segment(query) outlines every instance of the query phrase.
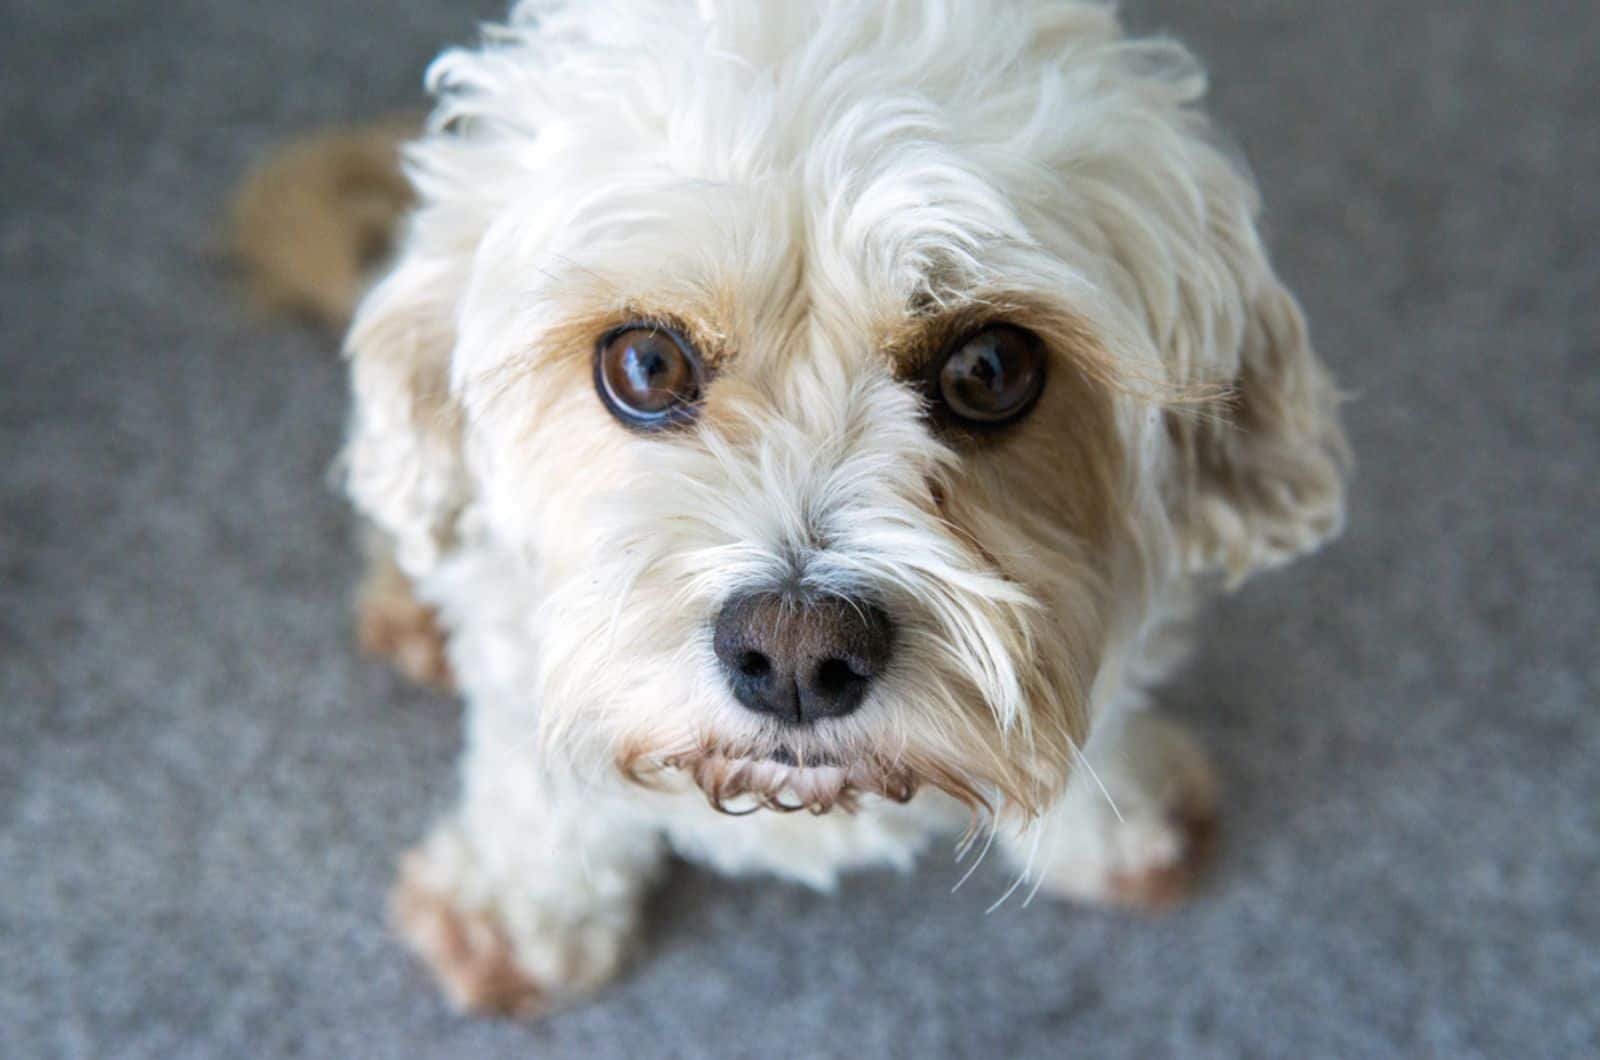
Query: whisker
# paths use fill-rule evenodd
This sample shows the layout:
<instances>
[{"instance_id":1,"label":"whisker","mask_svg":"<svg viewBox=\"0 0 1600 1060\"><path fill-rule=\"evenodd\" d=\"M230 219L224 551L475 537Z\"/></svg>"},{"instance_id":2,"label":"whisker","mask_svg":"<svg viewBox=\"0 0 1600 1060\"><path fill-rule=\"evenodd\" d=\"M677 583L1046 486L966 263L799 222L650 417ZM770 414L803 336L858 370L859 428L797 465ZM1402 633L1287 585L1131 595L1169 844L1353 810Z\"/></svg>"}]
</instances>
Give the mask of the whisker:
<instances>
[{"instance_id":1,"label":"whisker","mask_svg":"<svg viewBox=\"0 0 1600 1060\"><path fill-rule=\"evenodd\" d=\"M1042 829L1036 825L1033 829L1033 836L1027 861L1009 888L992 904L984 911L986 916L991 914L1003 905L1029 877L1033 863L1037 853Z\"/></svg>"},{"instance_id":2,"label":"whisker","mask_svg":"<svg viewBox=\"0 0 1600 1060\"><path fill-rule=\"evenodd\" d=\"M1073 750L1079 761L1093 780L1120 823L1125 823L1125 819L1108 790L1086 756L1074 741Z\"/></svg>"},{"instance_id":3,"label":"whisker","mask_svg":"<svg viewBox=\"0 0 1600 1060\"><path fill-rule=\"evenodd\" d=\"M975 872L985 859L993 843L999 827L998 822L991 817L987 838L977 858L950 890L953 895Z\"/></svg>"},{"instance_id":4,"label":"whisker","mask_svg":"<svg viewBox=\"0 0 1600 1060\"><path fill-rule=\"evenodd\" d=\"M1026 909L1031 904L1041 888L1048 873L1050 866L1050 861L1047 857L1047 863L1041 867L1036 876L1035 881L1027 896L1022 904L1022 908Z\"/></svg>"}]
</instances>

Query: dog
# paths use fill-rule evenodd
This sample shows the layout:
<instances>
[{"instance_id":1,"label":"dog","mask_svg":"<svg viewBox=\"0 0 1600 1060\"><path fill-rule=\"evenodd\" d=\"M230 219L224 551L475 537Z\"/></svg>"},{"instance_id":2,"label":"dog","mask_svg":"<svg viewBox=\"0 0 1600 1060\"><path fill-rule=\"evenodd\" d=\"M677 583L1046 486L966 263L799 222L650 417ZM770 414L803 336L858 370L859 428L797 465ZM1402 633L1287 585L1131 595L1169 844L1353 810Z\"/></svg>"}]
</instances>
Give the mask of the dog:
<instances>
[{"instance_id":1,"label":"dog","mask_svg":"<svg viewBox=\"0 0 1600 1060\"><path fill-rule=\"evenodd\" d=\"M643 901L674 851L726 873L766 872L821 888L862 865L908 866L938 836L997 851L1012 869L1010 892L1143 907L1171 902L1190 886L1215 824L1218 786L1197 741L1150 709L1150 690L1183 660L1187 619L1205 597L1318 548L1341 529L1348 459L1334 387L1262 245L1255 186L1198 109L1205 78L1178 43L1128 38L1108 5L1034 0L594 1L521 4L476 47L446 51L428 72L437 107L403 153L404 185L388 137L323 140L261 177L241 200L242 245L279 299L337 319L357 296L356 272L403 212L385 267L356 306L346 342L355 404L342 463L348 496L373 529L362 636L422 680L453 681L468 705L461 799L404 859L391 905L396 928L462 1010L529 1015L584 997L618 974L640 929ZM286 216L296 193L330 205Z\"/></svg>"}]
</instances>

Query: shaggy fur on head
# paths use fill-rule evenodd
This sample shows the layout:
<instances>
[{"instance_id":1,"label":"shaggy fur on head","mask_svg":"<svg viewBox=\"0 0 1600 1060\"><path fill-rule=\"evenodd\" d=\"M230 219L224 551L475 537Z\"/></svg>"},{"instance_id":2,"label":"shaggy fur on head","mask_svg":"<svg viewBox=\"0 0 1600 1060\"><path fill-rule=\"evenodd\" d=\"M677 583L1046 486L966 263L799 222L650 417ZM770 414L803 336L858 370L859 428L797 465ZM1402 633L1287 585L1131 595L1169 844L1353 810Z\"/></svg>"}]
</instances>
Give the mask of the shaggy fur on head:
<instances>
[{"instance_id":1,"label":"shaggy fur on head","mask_svg":"<svg viewBox=\"0 0 1600 1060\"><path fill-rule=\"evenodd\" d=\"M459 999L464 981L524 979L508 996L552 1003L602 982L619 963L656 864L670 846L729 871L764 869L823 886L856 864L901 863L966 810L997 831L1024 878L1055 893L1117 901L1174 890L1208 836L1214 790L1200 752L1175 728L1140 712L1145 692L1182 654L1177 628L1199 594L1314 549L1341 525L1343 448L1332 387L1259 240L1256 193L1195 108L1205 81L1181 46L1125 38L1107 6L1018 0L822 0L812 3L597 0L522 4L476 48L446 52L428 74L439 105L404 157L417 205L348 334L356 408L345 458L349 494L448 633L450 666L471 708L462 803L409 861L399 926ZM779 587L802 596L871 600L894 618L894 655L857 712L800 729L743 708L717 665L711 629L729 599ZM1000 430L977 430L942 417L922 381L954 339L1001 321L1036 335L1046 355L1044 390L1028 415ZM707 381L692 424L648 433L621 425L595 392L597 340L634 321L672 330L700 354ZM488 923L480 968L460 941L469 923ZM721 811L807 809L729 820Z\"/></svg>"}]
</instances>

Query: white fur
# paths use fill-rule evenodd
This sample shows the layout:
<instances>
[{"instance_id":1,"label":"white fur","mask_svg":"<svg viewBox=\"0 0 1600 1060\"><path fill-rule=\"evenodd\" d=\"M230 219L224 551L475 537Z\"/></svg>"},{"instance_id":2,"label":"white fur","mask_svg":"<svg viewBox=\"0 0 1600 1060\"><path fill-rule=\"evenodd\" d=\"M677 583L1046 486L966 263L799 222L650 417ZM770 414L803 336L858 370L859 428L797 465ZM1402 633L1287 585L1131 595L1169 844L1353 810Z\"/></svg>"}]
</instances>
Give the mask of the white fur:
<instances>
[{"instance_id":1,"label":"white fur","mask_svg":"<svg viewBox=\"0 0 1600 1060\"><path fill-rule=\"evenodd\" d=\"M801 741L837 757L940 764L980 791L1015 865L1052 891L1094 898L1117 879L1182 857L1173 803L1212 798L1201 760L1117 715L1176 662L1174 624L1215 574L1238 578L1316 546L1339 527L1341 446L1331 390L1256 234L1256 195L1193 109L1204 78L1177 44L1124 39L1109 8L1085 3L920 0L766 3L596 0L524 4L478 48L445 53L429 73L440 104L408 163L421 200L391 272L366 299L350 337L357 403L347 458L353 500L395 543L398 559L452 632L452 664L471 709L462 803L420 851L430 886L498 923L524 972L556 998L592 987L616 969L655 866L669 846L727 871L768 870L821 887L860 864L907 864L932 836L967 822L957 802L930 789L902 807L866 794L855 813L718 815L675 764L770 744L772 733L725 690L710 651L710 619L732 591L785 580L883 598L901 630L893 663L862 710ZM1107 459L1037 451L1037 466L940 436L878 350L887 332L918 316L1022 305L1089 334L1105 385ZM728 354L698 430L635 436L610 419L588 382L589 345L566 338L578 321L689 313ZM765 766L753 786L826 808L850 787L847 770ZM1106 541L1059 522L1078 459L1107 471ZM1249 402L1249 431L1230 428L1225 407L1173 402L1233 387ZM615 760L624 749L642 754L650 785L624 780ZM1053 350L1051 386L1066 385L1072 350ZM1168 784L1178 760L1193 783Z\"/></svg>"}]
</instances>

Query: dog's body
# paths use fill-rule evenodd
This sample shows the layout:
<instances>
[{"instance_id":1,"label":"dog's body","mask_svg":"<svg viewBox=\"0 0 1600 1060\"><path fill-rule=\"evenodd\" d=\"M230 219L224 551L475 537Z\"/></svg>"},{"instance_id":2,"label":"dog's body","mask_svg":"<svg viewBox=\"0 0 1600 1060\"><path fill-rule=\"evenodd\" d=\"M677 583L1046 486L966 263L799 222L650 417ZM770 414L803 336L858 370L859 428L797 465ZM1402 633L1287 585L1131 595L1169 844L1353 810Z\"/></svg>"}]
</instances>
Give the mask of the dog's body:
<instances>
[{"instance_id":1,"label":"dog's body","mask_svg":"<svg viewBox=\"0 0 1600 1060\"><path fill-rule=\"evenodd\" d=\"M1255 193L1192 108L1203 79L1175 44L1125 40L1107 8L1088 4L931 0L782 3L527 4L479 50L447 53L433 69L440 107L408 158L419 201L388 273L362 303L349 337L357 408L346 458L350 496L380 531L381 568L396 560L449 635L449 665L470 708L461 804L407 860L395 905L399 927L463 1006L524 1012L593 989L619 967L662 859L673 849L728 872L767 871L822 887L858 865L909 863L931 838L979 822L1030 891L1129 903L1161 902L1182 886L1199 853L1216 798L1203 756L1179 729L1144 710L1146 690L1181 659L1182 621L1210 586L1292 558L1336 533L1342 514L1342 446L1332 389L1258 240ZM422 612L387 573L368 622Z\"/></svg>"}]
</instances>

